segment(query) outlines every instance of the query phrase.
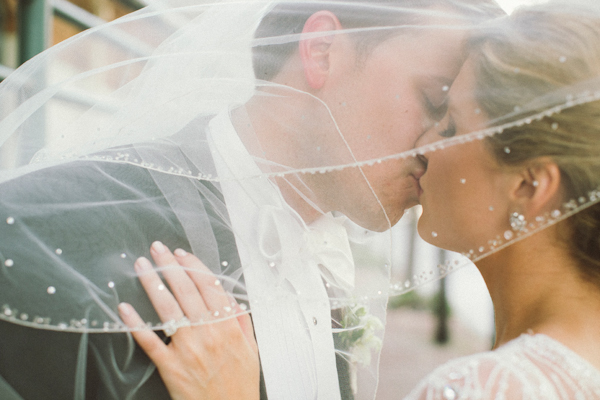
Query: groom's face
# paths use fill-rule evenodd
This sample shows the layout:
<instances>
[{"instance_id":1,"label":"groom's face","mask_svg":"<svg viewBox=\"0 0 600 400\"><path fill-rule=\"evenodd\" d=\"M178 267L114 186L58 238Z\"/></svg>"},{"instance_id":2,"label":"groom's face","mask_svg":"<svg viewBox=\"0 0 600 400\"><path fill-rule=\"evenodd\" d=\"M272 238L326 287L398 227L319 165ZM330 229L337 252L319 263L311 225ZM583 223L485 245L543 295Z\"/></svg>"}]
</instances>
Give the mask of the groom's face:
<instances>
[{"instance_id":1,"label":"groom's face","mask_svg":"<svg viewBox=\"0 0 600 400\"><path fill-rule=\"evenodd\" d=\"M424 33L405 34L393 37L377 45L362 63L348 63L345 77L339 79L340 85L324 95L323 99L328 105L357 161L376 159L414 149L416 140L439 120L444 113L448 90L458 73L463 61L463 49L464 33L446 28ZM363 171L378 200L368 193L356 194L355 198L348 194L354 190L352 179L338 179L337 186L346 197L344 213L364 227L375 230L384 230L390 227L381 209L382 205L391 225L395 224L401 217L406 209L418 204L419 185L417 180L424 172L424 165L416 158L410 157L405 159L390 160L363 167Z\"/></svg>"}]
</instances>

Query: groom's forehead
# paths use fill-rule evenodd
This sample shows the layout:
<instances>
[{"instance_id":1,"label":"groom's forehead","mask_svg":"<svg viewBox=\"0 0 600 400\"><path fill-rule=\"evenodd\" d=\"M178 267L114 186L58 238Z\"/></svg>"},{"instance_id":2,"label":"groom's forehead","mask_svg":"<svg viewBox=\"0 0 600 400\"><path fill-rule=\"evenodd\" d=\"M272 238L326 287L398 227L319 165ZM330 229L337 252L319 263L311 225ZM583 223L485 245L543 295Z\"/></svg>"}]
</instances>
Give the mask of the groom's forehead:
<instances>
[{"instance_id":1,"label":"groom's forehead","mask_svg":"<svg viewBox=\"0 0 600 400\"><path fill-rule=\"evenodd\" d=\"M364 54L357 53L356 60L357 68L362 68L368 64L370 73L382 71L383 77L392 80L413 78L418 81L426 81L432 83L438 83L440 87L451 85L465 60L465 44L461 37L445 37L441 32L436 38L420 41L418 37L397 35L380 43Z\"/></svg>"},{"instance_id":2,"label":"groom's forehead","mask_svg":"<svg viewBox=\"0 0 600 400\"><path fill-rule=\"evenodd\" d=\"M357 57L364 60L377 47L391 38L402 35L411 35L415 41L421 32L426 31L439 24L444 25L455 22L455 18L460 14L453 3L457 0L392 0L381 1L347 0L332 0L334 1L294 2L279 4L264 17L255 32L256 45L252 49L255 75L261 79L271 80L280 72L284 65L298 49L298 39L292 39L302 32L306 21L317 12L328 11L337 17L342 27L342 33L350 32L355 45ZM279 41L275 38L280 38L282 43L265 44L260 39ZM436 11L441 12L441 16L434 17ZM468 2L477 0L458 0ZM452 3L453 7L448 6Z\"/></svg>"}]
</instances>

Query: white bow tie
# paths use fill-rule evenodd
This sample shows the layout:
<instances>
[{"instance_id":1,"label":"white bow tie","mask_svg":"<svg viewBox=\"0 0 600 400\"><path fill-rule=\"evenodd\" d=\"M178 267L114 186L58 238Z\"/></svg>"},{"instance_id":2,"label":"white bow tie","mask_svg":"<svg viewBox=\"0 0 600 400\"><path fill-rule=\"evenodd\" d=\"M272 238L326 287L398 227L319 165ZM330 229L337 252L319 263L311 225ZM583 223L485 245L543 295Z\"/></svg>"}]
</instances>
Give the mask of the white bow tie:
<instances>
[{"instance_id":1,"label":"white bow tie","mask_svg":"<svg viewBox=\"0 0 600 400\"><path fill-rule=\"evenodd\" d=\"M349 292L354 288L355 272L354 264L346 230L343 225L346 217L335 217L329 213L325 214L309 225L308 230L297 214L290 210L271 206L263 206L260 212L258 227L258 241L261 252L269 262L279 280L287 279L294 285L294 278L303 272L289 268L299 268L311 261L317 264L322 277L329 285ZM288 264L289 259L295 261Z\"/></svg>"},{"instance_id":2,"label":"white bow tie","mask_svg":"<svg viewBox=\"0 0 600 400\"><path fill-rule=\"evenodd\" d=\"M345 217L334 217L329 213L324 215L309 225L309 230L304 233L305 241L305 248L317 263L319 265L321 273L325 281L336 287L340 288L346 291L350 291L354 288L355 280L355 269L352 252L349 244L347 232L343 225Z\"/></svg>"}]
</instances>

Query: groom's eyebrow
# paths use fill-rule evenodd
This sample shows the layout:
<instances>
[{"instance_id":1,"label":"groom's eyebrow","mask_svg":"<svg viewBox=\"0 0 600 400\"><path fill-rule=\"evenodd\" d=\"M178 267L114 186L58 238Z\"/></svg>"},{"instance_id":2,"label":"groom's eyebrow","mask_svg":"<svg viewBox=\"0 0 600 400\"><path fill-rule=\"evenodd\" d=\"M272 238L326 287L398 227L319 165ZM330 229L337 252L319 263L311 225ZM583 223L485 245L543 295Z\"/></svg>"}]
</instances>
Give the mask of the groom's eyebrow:
<instances>
[{"instance_id":1,"label":"groom's eyebrow","mask_svg":"<svg viewBox=\"0 0 600 400\"><path fill-rule=\"evenodd\" d=\"M454 81L455 77L451 77L443 75L430 75L426 78L431 82L432 82L435 87L439 88L440 92L447 98L448 97L448 93Z\"/></svg>"},{"instance_id":2,"label":"groom's eyebrow","mask_svg":"<svg viewBox=\"0 0 600 400\"><path fill-rule=\"evenodd\" d=\"M438 81L441 86L441 89L444 95L446 105L448 105L449 97L449 92L454 80L453 78L443 77L438 77Z\"/></svg>"},{"instance_id":3,"label":"groom's eyebrow","mask_svg":"<svg viewBox=\"0 0 600 400\"><path fill-rule=\"evenodd\" d=\"M443 90L443 88L447 86L449 88L451 85L454 79L450 77L443 75L437 75L423 74L422 77L427 81L436 85L439 85L440 89Z\"/></svg>"},{"instance_id":4,"label":"groom's eyebrow","mask_svg":"<svg viewBox=\"0 0 600 400\"><path fill-rule=\"evenodd\" d=\"M454 77L450 77L443 75L429 75L427 79L432 83L434 87L439 88L439 92L441 96L440 100L436 106L442 110L442 114L445 114L448 108L448 104L449 98L448 93L452 84L454 80Z\"/></svg>"},{"instance_id":5,"label":"groom's eyebrow","mask_svg":"<svg viewBox=\"0 0 600 400\"><path fill-rule=\"evenodd\" d=\"M442 75L435 75L424 73L416 75L415 83L417 83L419 89L423 91L427 91L428 94L441 96L445 94L444 89L450 87L452 80Z\"/></svg>"}]
</instances>

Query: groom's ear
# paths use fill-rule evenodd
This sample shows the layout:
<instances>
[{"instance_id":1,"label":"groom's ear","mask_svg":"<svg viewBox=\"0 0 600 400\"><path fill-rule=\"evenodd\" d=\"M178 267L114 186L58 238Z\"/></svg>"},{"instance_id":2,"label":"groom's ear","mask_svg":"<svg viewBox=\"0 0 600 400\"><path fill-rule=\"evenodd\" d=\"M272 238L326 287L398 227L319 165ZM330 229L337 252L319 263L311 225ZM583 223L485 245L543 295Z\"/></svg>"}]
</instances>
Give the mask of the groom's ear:
<instances>
[{"instance_id":1,"label":"groom's ear","mask_svg":"<svg viewBox=\"0 0 600 400\"><path fill-rule=\"evenodd\" d=\"M563 196L563 191L561 183L561 175L560 170L556 163L547 158L541 158L534 161L534 163L521 170L519 174L520 178L516 183L511 194L512 199L518 206L518 208L531 217L541 215L554 209L561 204Z\"/></svg>"},{"instance_id":2,"label":"groom's ear","mask_svg":"<svg viewBox=\"0 0 600 400\"><path fill-rule=\"evenodd\" d=\"M299 45L299 52L302 62L305 77L309 86L314 89L320 89L326 82L330 69L330 56L332 45L335 39L335 35L334 31L341 29L341 24L335 15L328 11L323 10L312 14L305 23Z\"/></svg>"}]
</instances>

